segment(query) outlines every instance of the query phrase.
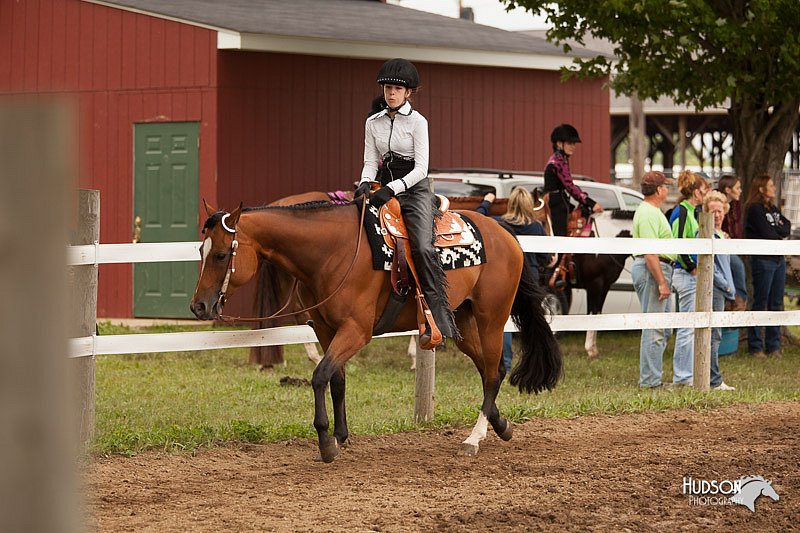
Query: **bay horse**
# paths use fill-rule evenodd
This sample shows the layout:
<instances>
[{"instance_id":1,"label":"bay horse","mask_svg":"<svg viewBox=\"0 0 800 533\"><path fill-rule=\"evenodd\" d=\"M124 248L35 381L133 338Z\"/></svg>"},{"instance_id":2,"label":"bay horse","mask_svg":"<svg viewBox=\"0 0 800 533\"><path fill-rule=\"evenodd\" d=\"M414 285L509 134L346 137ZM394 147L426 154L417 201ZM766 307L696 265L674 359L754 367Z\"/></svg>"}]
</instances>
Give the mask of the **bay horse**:
<instances>
[{"instance_id":1,"label":"bay horse","mask_svg":"<svg viewBox=\"0 0 800 533\"><path fill-rule=\"evenodd\" d=\"M219 319L226 297L253 277L261 260L268 260L298 279L302 302L320 306L310 309L314 331L325 353L312 375L315 408L314 421L322 461L331 463L348 440L345 401L345 363L371 340L373 327L377 323L391 293L389 273L373 270L370 247L359 244L366 241L366 231L360 223L359 206L352 204L340 206L321 201L296 205L237 208L233 212L215 211L206 204L208 217L203 228L204 239L201 245L201 271L190 308L199 319ZM487 263L447 272L447 293L462 338L454 339L458 347L471 358L482 379L483 401L478 419L469 437L462 444L461 452L467 456L476 454L490 424L503 441L512 438L512 426L500 415L495 400L506 371L501 355L504 324L510 314L521 333L522 355L510 375L510 383L529 393L553 389L562 374L562 354L541 308L541 296L528 269L523 269L523 254L515 237L490 218L474 215L470 218L483 236ZM410 298L391 330L404 331L417 328L416 304ZM325 396L329 383L335 424L331 437Z\"/></svg>"}]
</instances>

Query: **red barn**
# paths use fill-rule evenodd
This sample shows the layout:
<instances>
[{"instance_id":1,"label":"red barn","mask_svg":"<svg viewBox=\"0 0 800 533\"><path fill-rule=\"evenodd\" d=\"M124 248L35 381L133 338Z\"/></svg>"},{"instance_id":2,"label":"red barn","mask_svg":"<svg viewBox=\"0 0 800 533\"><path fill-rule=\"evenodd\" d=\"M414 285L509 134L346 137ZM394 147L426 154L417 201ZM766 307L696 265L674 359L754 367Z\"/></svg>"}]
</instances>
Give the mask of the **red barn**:
<instances>
[{"instance_id":1,"label":"red barn","mask_svg":"<svg viewBox=\"0 0 800 533\"><path fill-rule=\"evenodd\" d=\"M0 0L0 94L53 94L66 97L75 107L81 186L101 190L101 243L129 242L138 225L143 242L198 240L202 197L214 206L259 205L302 191L346 189L359 177L363 152L363 123L378 88L374 81L378 66L389 57L407 57L418 66L423 86L413 103L430 121L431 167L484 167L541 170L550 152L549 131L560 122L574 123L586 141L573 161L573 171L607 181L609 173L609 96L601 81L562 81L558 69L572 59L541 39L369 0L127 0L116 2L81 0ZM197 264L174 263L165 265L102 265L97 314L106 317L189 317L188 303L196 278ZM250 313L247 295L228 306L231 312Z\"/></svg>"}]
</instances>

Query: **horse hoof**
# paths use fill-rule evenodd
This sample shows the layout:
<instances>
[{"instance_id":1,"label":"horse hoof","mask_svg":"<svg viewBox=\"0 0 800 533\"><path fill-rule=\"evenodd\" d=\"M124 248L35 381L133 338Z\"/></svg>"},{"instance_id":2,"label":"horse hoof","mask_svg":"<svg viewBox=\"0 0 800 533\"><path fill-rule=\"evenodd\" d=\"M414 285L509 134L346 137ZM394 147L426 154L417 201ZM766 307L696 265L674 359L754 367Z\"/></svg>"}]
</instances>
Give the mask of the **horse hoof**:
<instances>
[{"instance_id":1,"label":"horse hoof","mask_svg":"<svg viewBox=\"0 0 800 533\"><path fill-rule=\"evenodd\" d=\"M474 456L478 453L479 445L464 442L461 446L461 451L460 449L459 455L466 456Z\"/></svg>"},{"instance_id":2,"label":"horse hoof","mask_svg":"<svg viewBox=\"0 0 800 533\"><path fill-rule=\"evenodd\" d=\"M509 441L512 439L513 433L513 428L511 423L507 421L507 425L506 428L502 433L498 433L498 436L504 441Z\"/></svg>"},{"instance_id":3,"label":"horse hoof","mask_svg":"<svg viewBox=\"0 0 800 533\"><path fill-rule=\"evenodd\" d=\"M338 443L334 440L332 444L324 448L320 448L320 456L322 461L326 463L330 463L334 461L339 452L339 447Z\"/></svg>"}]
</instances>

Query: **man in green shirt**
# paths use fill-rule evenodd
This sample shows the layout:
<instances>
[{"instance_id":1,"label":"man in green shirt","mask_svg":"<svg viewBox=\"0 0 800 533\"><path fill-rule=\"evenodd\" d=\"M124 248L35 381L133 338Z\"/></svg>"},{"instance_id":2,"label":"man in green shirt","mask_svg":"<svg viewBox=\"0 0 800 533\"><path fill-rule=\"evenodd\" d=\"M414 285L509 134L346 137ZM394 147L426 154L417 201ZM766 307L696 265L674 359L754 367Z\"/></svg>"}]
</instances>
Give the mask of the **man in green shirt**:
<instances>
[{"instance_id":1,"label":"man in green shirt","mask_svg":"<svg viewBox=\"0 0 800 533\"><path fill-rule=\"evenodd\" d=\"M645 254L635 256L631 272L634 287L644 313L666 312L668 308L675 255L665 254ZM637 207L633 221L633 238L672 239L672 232L668 222L660 208L667 198L669 180L662 172L652 171L643 175L641 181L641 189L646 199ZM640 349L640 371L639 386L643 388L661 387L663 356L667 342L667 329L656 329L642 330Z\"/></svg>"}]
</instances>

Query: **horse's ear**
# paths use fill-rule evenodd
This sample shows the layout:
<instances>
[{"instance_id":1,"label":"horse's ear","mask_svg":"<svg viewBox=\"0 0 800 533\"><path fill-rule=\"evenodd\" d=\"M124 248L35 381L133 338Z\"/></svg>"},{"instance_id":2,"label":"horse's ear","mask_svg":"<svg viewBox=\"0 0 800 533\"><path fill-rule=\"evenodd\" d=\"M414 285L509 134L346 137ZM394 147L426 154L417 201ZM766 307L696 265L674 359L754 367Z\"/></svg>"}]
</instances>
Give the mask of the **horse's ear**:
<instances>
[{"instance_id":1,"label":"horse's ear","mask_svg":"<svg viewBox=\"0 0 800 533\"><path fill-rule=\"evenodd\" d=\"M242 201L240 204L234 211L230 213L230 227L234 228L238 223L242 211L243 205Z\"/></svg>"},{"instance_id":2,"label":"horse's ear","mask_svg":"<svg viewBox=\"0 0 800 533\"><path fill-rule=\"evenodd\" d=\"M210 206L203 198L203 204L207 214L210 218L213 214L217 212L212 206Z\"/></svg>"}]
</instances>

